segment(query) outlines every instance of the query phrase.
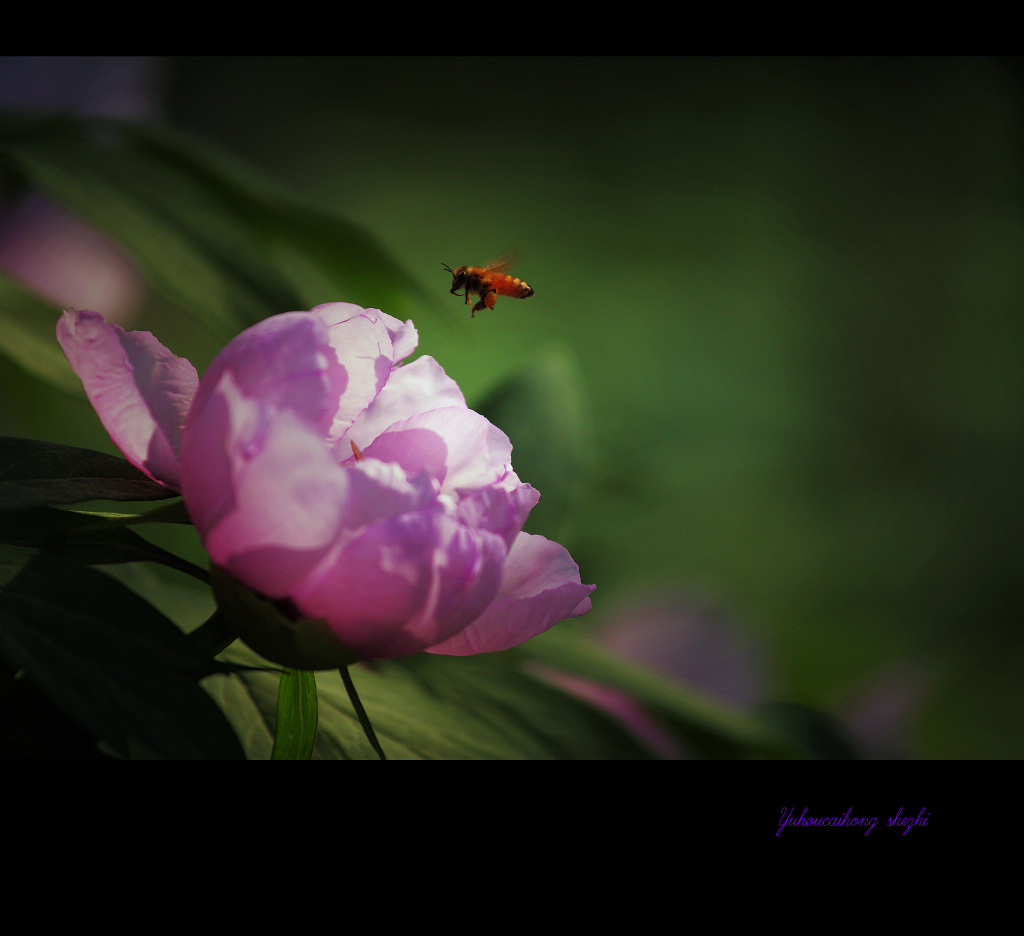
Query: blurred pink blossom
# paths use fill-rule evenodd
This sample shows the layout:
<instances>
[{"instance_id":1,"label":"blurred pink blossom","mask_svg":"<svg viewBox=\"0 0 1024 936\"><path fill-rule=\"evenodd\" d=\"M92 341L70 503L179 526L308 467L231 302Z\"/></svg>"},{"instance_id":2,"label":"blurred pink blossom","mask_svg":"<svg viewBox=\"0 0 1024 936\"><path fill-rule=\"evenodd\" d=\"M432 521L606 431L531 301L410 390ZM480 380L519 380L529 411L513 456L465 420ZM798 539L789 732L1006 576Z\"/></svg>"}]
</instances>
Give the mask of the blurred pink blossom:
<instances>
[{"instance_id":1,"label":"blurred pink blossom","mask_svg":"<svg viewBox=\"0 0 1024 936\"><path fill-rule=\"evenodd\" d=\"M67 306L103 306L111 320L128 322L141 306L145 292L144 283L136 265L116 243L86 223L38 195L24 198L17 207L0 215L0 269L52 302Z\"/></svg>"},{"instance_id":2,"label":"blurred pink blossom","mask_svg":"<svg viewBox=\"0 0 1024 936\"><path fill-rule=\"evenodd\" d=\"M142 308L146 290L141 272L125 250L109 237L40 192L32 191L0 203L0 269L58 305L105 309L107 320L127 323ZM160 116L168 75L166 60L151 56L9 56L0 57L0 108L93 117L152 120Z\"/></svg>"},{"instance_id":3,"label":"blurred pink blossom","mask_svg":"<svg viewBox=\"0 0 1024 936\"><path fill-rule=\"evenodd\" d=\"M645 666L658 675L696 689L715 700L740 709L753 709L770 697L773 679L765 648L746 634L742 627L713 602L693 596L686 590L672 588L636 593L616 607L607 609L605 619L588 630L588 637L625 660ZM686 759L697 756L681 736L647 708L634 695L618 688L557 670L554 666L534 664L531 671L611 715L656 756L667 759Z\"/></svg>"},{"instance_id":4,"label":"blurred pink blossom","mask_svg":"<svg viewBox=\"0 0 1024 936\"><path fill-rule=\"evenodd\" d=\"M323 619L336 639L360 658L395 658L423 651L460 655L510 648L589 608L592 585L581 584L579 569L562 545L521 530L540 494L513 473L509 438L468 406L457 384L428 355L403 365L419 341L414 326L379 311L333 302L309 311L275 315L240 334L220 352L201 381L191 363L172 354L147 332L127 332L92 312L66 312L57 325L57 337L109 434L128 459L153 479L180 492L212 561L236 580L307 619Z\"/></svg>"}]
</instances>

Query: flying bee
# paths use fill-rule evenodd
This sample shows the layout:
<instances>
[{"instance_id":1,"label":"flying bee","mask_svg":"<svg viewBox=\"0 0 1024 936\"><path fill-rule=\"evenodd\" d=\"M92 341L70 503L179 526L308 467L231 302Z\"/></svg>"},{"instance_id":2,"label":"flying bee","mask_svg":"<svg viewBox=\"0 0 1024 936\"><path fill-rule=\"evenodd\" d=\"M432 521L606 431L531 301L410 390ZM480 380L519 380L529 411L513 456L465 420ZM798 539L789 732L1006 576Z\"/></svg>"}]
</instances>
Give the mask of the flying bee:
<instances>
[{"instance_id":1,"label":"flying bee","mask_svg":"<svg viewBox=\"0 0 1024 936\"><path fill-rule=\"evenodd\" d=\"M453 275L451 294L465 296L465 304L469 303L469 294L476 294L481 298L472 308L470 317L475 317L475 312L485 308L493 309L498 295L524 299L533 295L534 291L528 284L506 272L510 268L514 256L504 255L484 267L461 266L453 270L445 264L441 266ZM464 293L457 293L459 288L464 288Z\"/></svg>"}]
</instances>

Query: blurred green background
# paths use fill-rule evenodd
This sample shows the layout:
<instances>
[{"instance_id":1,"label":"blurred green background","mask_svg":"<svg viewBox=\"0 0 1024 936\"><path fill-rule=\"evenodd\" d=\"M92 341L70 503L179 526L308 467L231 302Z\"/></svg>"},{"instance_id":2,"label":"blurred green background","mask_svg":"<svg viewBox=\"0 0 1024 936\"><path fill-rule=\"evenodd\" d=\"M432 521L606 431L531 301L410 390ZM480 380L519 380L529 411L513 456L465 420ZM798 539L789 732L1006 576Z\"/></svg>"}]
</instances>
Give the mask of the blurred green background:
<instances>
[{"instance_id":1,"label":"blurred green background","mask_svg":"<svg viewBox=\"0 0 1024 936\"><path fill-rule=\"evenodd\" d=\"M1018 65L997 60L187 58L143 61L149 113L223 147L373 234L424 289L423 309L384 309L417 321L421 352L436 356L473 404L501 411L504 382L526 372L570 421L557 436L512 434L515 468L543 494L527 528L565 542L596 591L586 626L598 629L677 607L703 609L705 621L723 621L757 659L762 697L811 704L843 719L869 755L938 758L1024 757L1020 561L1024 294L1024 97ZM537 290L526 302L506 299L472 319L440 265L482 264L512 246L522 252L515 272ZM38 428L54 407L40 401L4 415L4 431L102 447L84 406L67 423ZM163 341L203 367L202 336L154 330ZM11 400L17 381L4 363L4 395Z\"/></svg>"}]
</instances>

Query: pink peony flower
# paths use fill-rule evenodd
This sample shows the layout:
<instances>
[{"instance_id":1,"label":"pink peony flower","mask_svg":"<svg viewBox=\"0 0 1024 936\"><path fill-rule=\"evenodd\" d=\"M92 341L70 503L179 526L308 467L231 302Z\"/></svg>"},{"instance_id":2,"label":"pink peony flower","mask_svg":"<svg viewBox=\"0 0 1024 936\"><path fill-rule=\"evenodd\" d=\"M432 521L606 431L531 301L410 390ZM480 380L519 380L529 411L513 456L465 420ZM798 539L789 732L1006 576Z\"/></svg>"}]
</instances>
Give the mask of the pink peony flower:
<instances>
[{"instance_id":1,"label":"pink peony flower","mask_svg":"<svg viewBox=\"0 0 1024 936\"><path fill-rule=\"evenodd\" d=\"M341 302L265 319L236 337L219 353L200 382L193 365L169 352L149 333L123 331L92 312L66 312L57 324L57 337L109 434L128 459L153 479L179 491L214 565L247 587L275 601L295 619L313 620L358 658L395 658L423 651L461 655L510 648L589 608L592 585L581 584L578 568L563 546L521 529L540 494L513 473L509 438L468 407L456 383L428 355L403 365L419 340L414 326L377 311Z\"/></svg>"}]
</instances>

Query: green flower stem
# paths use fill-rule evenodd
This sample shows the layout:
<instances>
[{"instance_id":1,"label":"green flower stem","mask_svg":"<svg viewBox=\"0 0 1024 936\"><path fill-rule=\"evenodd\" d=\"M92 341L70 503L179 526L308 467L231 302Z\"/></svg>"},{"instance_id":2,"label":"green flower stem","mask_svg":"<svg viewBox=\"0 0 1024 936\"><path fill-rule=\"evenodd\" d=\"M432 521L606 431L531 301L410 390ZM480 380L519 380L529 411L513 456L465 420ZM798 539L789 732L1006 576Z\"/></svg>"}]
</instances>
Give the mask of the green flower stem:
<instances>
[{"instance_id":1,"label":"green flower stem","mask_svg":"<svg viewBox=\"0 0 1024 936\"><path fill-rule=\"evenodd\" d=\"M339 672L360 723L369 742L378 755L379 759L386 760L386 756L377 739L371 724L359 698L347 667L341 667Z\"/></svg>"}]
</instances>

